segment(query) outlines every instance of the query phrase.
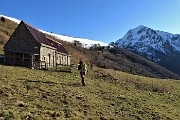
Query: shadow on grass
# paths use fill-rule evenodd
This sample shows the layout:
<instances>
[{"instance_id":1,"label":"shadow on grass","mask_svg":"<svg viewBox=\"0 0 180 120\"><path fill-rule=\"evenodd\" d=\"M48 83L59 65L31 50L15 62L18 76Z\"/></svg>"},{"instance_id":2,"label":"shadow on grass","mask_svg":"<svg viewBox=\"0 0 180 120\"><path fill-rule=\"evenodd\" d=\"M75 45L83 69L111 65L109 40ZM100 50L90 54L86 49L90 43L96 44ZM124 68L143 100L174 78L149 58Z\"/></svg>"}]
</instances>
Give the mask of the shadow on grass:
<instances>
[{"instance_id":1,"label":"shadow on grass","mask_svg":"<svg viewBox=\"0 0 180 120\"><path fill-rule=\"evenodd\" d=\"M70 83L56 82L48 81L34 80L21 79L17 79L20 81L25 82L31 82L38 83L42 83L50 85L53 85L58 84L67 86L76 87L81 87L82 86L80 82L78 83L79 82L75 83Z\"/></svg>"}]
</instances>

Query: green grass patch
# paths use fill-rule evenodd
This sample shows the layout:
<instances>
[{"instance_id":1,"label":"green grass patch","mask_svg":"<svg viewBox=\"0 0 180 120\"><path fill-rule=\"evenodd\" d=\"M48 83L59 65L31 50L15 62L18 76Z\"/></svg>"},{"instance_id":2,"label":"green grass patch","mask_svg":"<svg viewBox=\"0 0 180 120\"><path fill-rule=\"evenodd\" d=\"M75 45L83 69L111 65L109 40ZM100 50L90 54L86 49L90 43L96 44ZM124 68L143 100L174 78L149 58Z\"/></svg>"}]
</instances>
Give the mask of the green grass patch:
<instances>
[{"instance_id":1,"label":"green grass patch","mask_svg":"<svg viewBox=\"0 0 180 120\"><path fill-rule=\"evenodd\" d=\"M132 75L125 73L107 69L94 68L88 72L85 79L87 86L82 88L81 79L77 70L73 69L73 72L60 72L36 70L20 67L4 66L0 65L0 119L27 119L31 120L48 119L56 119L85 120L83 119L91 120L106 119L117 120L121 119L128 120L148 120L155 119L153 120L167 119L178 120L180 117L180 81L176 80L156 79Z\"/></svg>"}]
</instances>

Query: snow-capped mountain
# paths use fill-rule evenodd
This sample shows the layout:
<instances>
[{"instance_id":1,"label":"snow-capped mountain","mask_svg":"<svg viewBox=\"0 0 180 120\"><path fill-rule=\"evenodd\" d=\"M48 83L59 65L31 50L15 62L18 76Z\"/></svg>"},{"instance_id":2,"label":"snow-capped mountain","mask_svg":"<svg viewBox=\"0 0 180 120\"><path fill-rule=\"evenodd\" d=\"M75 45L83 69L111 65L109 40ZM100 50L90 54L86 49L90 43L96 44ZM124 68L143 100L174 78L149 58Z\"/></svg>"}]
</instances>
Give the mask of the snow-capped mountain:
<instances>
[{"instance_id":1,"label":"snow-capped mountain","mask_svg":"<svg viewBox=\"0 0 180 120\"><path fill-rule=\"evenodd\" d=\"M173 34L157 30L154 30L150 28L141 25L136 28L129 30L124 37L118 40L114 43L115 45L116 46L130 50L135 52L139 54L144 56L152 61L157 63L167 68L171 68L174 66L180 66L180 64L176 63L175 62L176 65L173 64L175 61L180 59L180 34ZM180 69L178 69L178 73L180 74ZM172 64L170 63L171 61L172 63Z\"/></svg>"},{"instance_id":2,"label":"snow-capped mountain","mask_svg":"<svg viewBox=\"0 0 180 120\"><path fill-rule=\"evenodd\" d=\"M126 35L122 38L115 42L115 45L121 48L125 48L136 52L147 56L148 58L152 60L157 61L159 60L158 56L156 56L156 52L159 52L166 55L172 55L173 52L180 52L180 35L178 34L175 35L170 33L154 30L150 28L141 25L137 27L137 28L129 30Z\"/></svg>"},{"instance_id":3,"label":"snow-capped mountain","mask_svg":"<svg viewBox=\"0 0 180 120\"><path fill-rule=\"evenodd\" d=\"M109 45L100 41L91 40L82 38L72 37L58 34L47 32L43 30L38 29L42 32L45 33L54 37L57 39L64 41L71 42L69 43L74 43L76 41L80 42L82 46L82 47L86 48L90 48L92 46L96 44L99 44L101 46L107 46ZM20 20L10 17L2 15L0 15L0 18L3 17L13 21L18 24L21 22Z\"/></svg>"}]
</instances>

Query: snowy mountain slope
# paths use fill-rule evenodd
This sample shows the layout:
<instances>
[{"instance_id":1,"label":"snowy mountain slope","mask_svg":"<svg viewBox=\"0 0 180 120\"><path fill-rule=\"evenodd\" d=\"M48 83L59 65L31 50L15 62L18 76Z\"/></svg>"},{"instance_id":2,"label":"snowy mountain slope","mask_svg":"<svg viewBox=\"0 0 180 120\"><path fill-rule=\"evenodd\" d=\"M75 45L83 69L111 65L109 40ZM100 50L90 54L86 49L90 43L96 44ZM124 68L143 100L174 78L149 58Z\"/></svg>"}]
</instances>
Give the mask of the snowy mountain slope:
<instances>
[{"instance_id":1,"label":"snowy mountain slope","mask_svg":"<svg viewBox=\"0 0 180 120\"><path fill-rule=\"evenodd\" d=\"M180 34L173 34L161 31L151 29L142 25L128 31L126 35L122 38L118 40L115 42L115 46L133 51L141 55L142 55L150 60L159 64L177 73L180 74L180 68L176 69L178 67L180 67L178 60L180 60ZM176 70L174 70L175 67Z\"/></svg>"},{"instance_id":2,"label":"snowy mountain slope","mask_svg":"<svg viewBox=\"0 0 180 120\"><path fill-rule=\"evenodd\" d=\"M69 43L74 43L74 41L79 41L82 45L82 47L87 48L89 48L95 44L98 44L102 46L107 46L109 45L100 41L91 40L82 38L78 38L74 37L66 36L58 34L56 34L44 31L45 30L42 30L38 29L42 32L45 33L54 37L57 39L64 41L71 42ZM0 15L0 17L3 17L13 21L18 24L21 22L20 20L10 17L2 15Z\"/></svg>"},{"instance_id":3,"label":"snowy mountain slope","mask_svg":"<svg viewBox=\"0 0 180 120\"><path fill-rule=\"evenodd\" d=\"M160 31L156 31L150 28L141 25L137 27L137 28L129 30L125 36L121 39L115 42L115 45L122 48L126 48L134 51L140 53L145 53L149 55L154 55L153 51L156 51L161 52L167 55L171 54L171 52L175 51L180 52L180 35L173 35L173 34Z\"/></svg>"},{"instance_id":4,"label":"snowy mountain slope","mask_svg":"<svg viewBox=\"0 0 180 120\"><path fill-rule=\"evenodd\" d=\"M3 15L0 15L0 18L3 17L15 22L15 23L19 24L21 21L17 19Z\"/></svg>"},{"instance_id":5,"label":"snowy mountain slope","mask_svg":"<svg viewBox=\"0 0 180 120\"><path fill-rule=\"evenodd\" d=\"M87 39L79 38L67 36L57 34L51 33L41 30L42 32L52 36L56 38L57 39L65 41L72 43L76 42L74 41L79 41L82 45L82 47L87 48L89 48L95 44L98 44L102 46L107 46L109 45L100 41L91 40Z\"/></svg>"}]
</instances>

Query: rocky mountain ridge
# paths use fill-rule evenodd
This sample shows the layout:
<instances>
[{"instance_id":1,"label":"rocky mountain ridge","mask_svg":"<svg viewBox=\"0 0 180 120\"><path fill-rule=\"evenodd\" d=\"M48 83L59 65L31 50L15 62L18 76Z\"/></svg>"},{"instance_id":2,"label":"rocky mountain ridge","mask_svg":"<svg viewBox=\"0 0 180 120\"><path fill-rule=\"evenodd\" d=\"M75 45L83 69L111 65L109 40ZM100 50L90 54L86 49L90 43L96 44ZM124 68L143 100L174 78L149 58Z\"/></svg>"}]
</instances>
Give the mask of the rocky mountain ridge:
<instances>
[{"instance_id":1,"label":"rocky mountain ridge","mask_svg":"<svg viewBox=\"0 0 180 120\"><path fill-rule=\"evenodd\" d=\"M166 32L155 30L141 25L136 28L129 30L124 37L118 40L113 44L118 47L127 49L139 54L147 58L152 61L157 63L170 70L176 73L180 74L180 69L177 67L180 67L180 66L177 61L178 60L180 59L179 54L180 56L180 34L173 34Z\"/></svg>"}]
</instances>

